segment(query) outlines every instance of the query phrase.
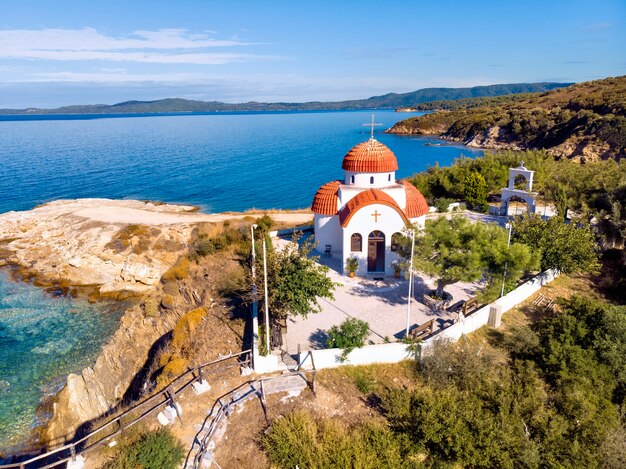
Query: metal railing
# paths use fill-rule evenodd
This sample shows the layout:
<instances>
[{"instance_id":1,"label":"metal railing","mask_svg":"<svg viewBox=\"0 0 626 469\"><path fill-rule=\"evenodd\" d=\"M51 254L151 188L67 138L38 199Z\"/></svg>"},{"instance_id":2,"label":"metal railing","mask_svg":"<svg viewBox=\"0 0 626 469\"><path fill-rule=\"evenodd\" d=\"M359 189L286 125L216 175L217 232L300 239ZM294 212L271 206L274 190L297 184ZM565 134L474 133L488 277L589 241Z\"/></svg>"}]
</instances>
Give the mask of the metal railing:
<instances>
[{"instance_id":1,"label":"metal railing","mask_svg":"<svg viewBox=\"0 0 626 469\"><path fill-rule=\"evenodd\" d=\"M19 462L4 464L0 464L0 469L29 469L36 468L41 469L52 468L70 460L74 460L76 456L103 445L107 441L151 415L166 404L175 404L175 398L196 381L202 381L205 375L227 370L234 367L251 366L251 350L246 350L198 366L188 370L176 378L164 389L127 409L119 415L104 423L97 428L71 442L47 452ZM149 408L128 422L121 421L140 408L149 404ZM234 359L239 359L243 356L244 358L236 363L217 367L225 362ZM111 432L102 436L106 428ZM90 440L97 436L96 441L90 442Z\"/></svg>"},{"instance_id":2,"label":"metal railing","mask_svg":"<svg viewBox=\"0 0 626 469\"><path fill-rule=\"evenodd\" d=\"M266 418L267 420L267 403L266 398L265 383L272 381L284 379L289 376L295 375L299 375L315 393L315 373L313 376L313 381L309 382L306 377L305 373L298 371L293 371L286 375L282 374L245 382L221 396L216 400L206 420L211 419L208 425L205 435L201 438L197 435L194 443L198 445L198 449L194 457L190 459L192 448L183 467L187 468L198 469L202 466L202 461L209 448L209 444L223 420L226 417L232 413L232 408L238 405L251 395L256 395L260 400ZM250 388L244 394L238 395L246 387ZM237 399L232 397L237 395Z\"/></svg>"}]
</instances>

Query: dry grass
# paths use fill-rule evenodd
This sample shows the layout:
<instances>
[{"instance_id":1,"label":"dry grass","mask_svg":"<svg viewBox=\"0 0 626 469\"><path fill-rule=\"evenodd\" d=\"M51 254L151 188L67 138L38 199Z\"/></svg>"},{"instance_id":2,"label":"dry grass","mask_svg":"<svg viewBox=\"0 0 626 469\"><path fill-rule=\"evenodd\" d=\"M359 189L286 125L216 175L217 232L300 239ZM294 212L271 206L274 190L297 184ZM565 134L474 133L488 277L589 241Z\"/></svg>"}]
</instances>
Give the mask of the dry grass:
<instances>
[{"instance_id":1,"label":"dry grass","mask_svg":"<svg viewBox=\"0 0 626 469\"><path fill-rule=\"evenodd\" d=\"M163 274L161 280L164 282L172 282L178 280L182 280L188 277L190 267L190 263L187 257L181 257L170 269Z\"/></svg>"},{"instance_id":2,"label":"dry grass","mask_svg":"<svg viewBox=\"0 0 626 469\"><path fill-rule=\"evenodd\" d=\"M110 249L118 254L125 251L132 246L132 252L139 254L148 250L151 243L151 230L148 226L135 224L125 226L116 233L107 244L105 248Z\"/></svg>"}]
</instances>

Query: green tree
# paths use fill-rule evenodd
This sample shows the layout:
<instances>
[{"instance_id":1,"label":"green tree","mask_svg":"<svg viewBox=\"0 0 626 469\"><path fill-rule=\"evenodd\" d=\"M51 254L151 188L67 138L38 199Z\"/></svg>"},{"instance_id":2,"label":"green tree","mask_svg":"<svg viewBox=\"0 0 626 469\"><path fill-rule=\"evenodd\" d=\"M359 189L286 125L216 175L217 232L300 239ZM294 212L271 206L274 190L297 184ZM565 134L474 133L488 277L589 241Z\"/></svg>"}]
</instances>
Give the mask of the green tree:
<instances>
[{"instance_id":1,"label":"green tree","mask_svg":"<svg viewBox=\"0 0 626 469\"><path fill-rule=\"evenodd\" d=\"M537 265L537 256L533 256L528 247L518 243L507 246L508 236L507 231L493 224L473 223L464 217L457 216L449 220L443 217L427 221L424 232L416 237L414 255L414 268L429 275L437 278L436 296L443 297L445 286L461 281L475 281L486 277L491 297L495 290L494 286L502 281L505 265L507 265L507 280L512 284L525 272L534 270ZM410 254L410 249L405 249L408 241L406 237L403 241L404 245L399 252L407 258Z\"/></svg>"},{"instance_id":2,"label":"green tree","mask_svg":"<svg viewBox=\"0 0 626 469\"><path fill-rule=\"evenodd\" d=\"M558 217L553 217L546 221L536 214L528 214L515 221L513 227L515 240L541 252L541 270L555 269L568 274L586 272L597 272L599 268L598 255L598 247L593 233L587 224L566 223Z\"/></svg>"},{"instance_id":3,"label":"green tree","mask_svg":"<svg viewBox=\"0 0 626 469\"><path fill-rule=\"evenodd\" d=\"M274 323L291 315L306 317L310 313L316 313L320 311L319 298L333 298L334 282L327 276L328 268L316 263L318 257L310 255L314 245L309 240L299 243L297 236L282 249L268 249L267 256L268 303L271 319ZM262 256L257 256L257 274L263 272L263 263ZM263 295L263 275L257 275L257 281L259 285L259 293Z\"/></svg>"},{"instance_id":4,"label":"green tree","mask_svg":"<svg viewBox=\"0 0 626 469\"><path fill-rule=\"evenodd\" d=\"M558 183L557 186L549 191L551 197L555 203L557 214L560 219L565 220L567 214L568 206L568 199L566 191L563 184Z\"/></svg>"},{"instance_id":5,"label":"green tree","mask_svg":"<svg viewBox=\"0 0 626 469\"><path fill-rule=\"evenodd\" d=\"M327 346L330 348L339 348L343 349L342 356L342 360L346 359L348 354L353 350L364 345L366 339L369 334L369 326L367 322L354 318L348 318L338 326L332 326L327 333Z\"/></svg>"},{"instance_id":6,"label":"green tree","mask_svg":"<svg viewBox=\"0 0 626 469\"><path fill-rule=\"evenodd\" d=\"M129 442L123 442L118 448L113 458L104 465L104 469L134 469L138 468L151 469L175 469L182 462L185 453L185 449L178 439L172 435L168 429L162 429L152 432L148 432L141 434L135 439Z\"/></svg>"},{"instance_id":7,"label":"green tree","mask_svg":"<svg viewBox=\"0 0 626 469\"><path fill-rule=\"evenodd\" d=\"M471 206L482 211L486 211L487 205L487 184L485 179L481 174L476 171L471 171L464 179L463 196Z\"/></svg>"}]
</instances>

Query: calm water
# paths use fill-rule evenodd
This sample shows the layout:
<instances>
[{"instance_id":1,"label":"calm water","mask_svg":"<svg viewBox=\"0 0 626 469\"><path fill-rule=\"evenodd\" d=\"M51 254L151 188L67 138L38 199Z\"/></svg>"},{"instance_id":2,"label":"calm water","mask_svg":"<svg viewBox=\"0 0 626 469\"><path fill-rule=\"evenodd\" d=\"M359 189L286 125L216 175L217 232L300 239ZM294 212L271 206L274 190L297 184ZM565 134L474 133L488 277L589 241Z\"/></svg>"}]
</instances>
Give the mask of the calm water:
<instances>
[{"instance_id":1,"label":"calm water","mask_svg":"<svg viewBox=\"0 0 626 469\"><path fill-rule=\"evenodd\" d=\"M37 422L35 410L42 397L58 390L69 372L80 370L94 361L103 343L115 331L124 305L95 305L65 297L53 298L43 290L28 284L11 282L5 269L0 271L0 452L16 444Z\"/></svg>"},{"instance_id":2,"label":"calm water","mask_svg":"<svg viewBox=\"0 0 626 469\"><path fill-rule=\"evenodd\" d=\"M370 112L310 112L306 113L269 113L142 117L78 120L58 120L0 121L0 212L29 209L42 202L62 198L93 197L150 199L195 204L210 212L252 208L300 208L308 206L318 186L342 175L341 164L343 156L354 145L368 138L368 128L361 125L370 120ZM376 137L391 148L398 157L400 177L408 176L437 162L445 166L461 154L476 155L481 151L454 146L426 146L434 140L414 137L400 137L377 132ZM411 114L377 111L375 119L387 128Z\"/></svg>"},{"instance_id":3,"label":"calm water","mask_svg":"<svg viewBox=\"0 0 626 469\"><path fill-rule=\"evenodd\" d=\"M208 212L238 211L250 208L299 208L309 206L316 190L323 183L342 176L341 159L351 147L369 137L369 128L361 126L370 120L370 112L310 112L306 113L266 113L166 116L96 119L59 118L51 120L0 117L0 212L30 209L43 202L63 198L97 197L149 199L198 205ZM57 389L65 375L93 362L103 343L115 330L120 312L107 313L105 308L65 298L53 298L31 285L12 283L0 270L0 449L6 448L36 423L35 409L42 395ZM436 163L447 165L460 155L477 156L482 151L456 146L430 146L438 140L415 137L400 137L377 132L375 137L395 151L399 165L398 177L405 177ZM376 111L376 120L387 128L412 114Z\"/></svg>"}]
</instances>

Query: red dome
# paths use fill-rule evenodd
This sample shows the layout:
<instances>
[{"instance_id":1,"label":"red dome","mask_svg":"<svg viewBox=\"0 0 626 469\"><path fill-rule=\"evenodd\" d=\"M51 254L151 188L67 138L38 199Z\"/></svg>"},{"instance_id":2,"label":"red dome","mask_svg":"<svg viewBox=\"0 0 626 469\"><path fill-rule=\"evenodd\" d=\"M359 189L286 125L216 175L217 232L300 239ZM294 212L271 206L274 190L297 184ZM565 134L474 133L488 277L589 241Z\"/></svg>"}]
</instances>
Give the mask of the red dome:
<instances>
[{"instance_id":1,"label":"red dome","mask_svg":"<svg viewBox=\"0 0 626 469\"><path fill-rule=\"evenodd\" d=\"M404 212L408 218L415 218L427 214L429 211L428 203L420 191L412 184L405 180L400 181L405 186L406 199L407 203Z\"/></svg>"},{"instance_id":2,"label":"red dome","mask_svg":"<svg viewBox=\"0 0 626 469\"><path fill-rule=\"evenodd\" d=\"M362 142L351 149L345 156L342 164L342 168L347 171L358 172L377 173L397 171L398 167L397 160L393 152L387 147L373 138L371 138L366 142Z\"/></svg>"},{"instance_id":3,"label":"red dome","mask_svg":"<svg viewBox=\"0 0 626 469\"><path fill-rule=\"evenodd\" d=\"M338 189L341 182L342 181L336 180L324 184L317 192L314 197L311 209L314 213L325 215L336 215L338 208Z\"/></svg>"}]
</instances>

